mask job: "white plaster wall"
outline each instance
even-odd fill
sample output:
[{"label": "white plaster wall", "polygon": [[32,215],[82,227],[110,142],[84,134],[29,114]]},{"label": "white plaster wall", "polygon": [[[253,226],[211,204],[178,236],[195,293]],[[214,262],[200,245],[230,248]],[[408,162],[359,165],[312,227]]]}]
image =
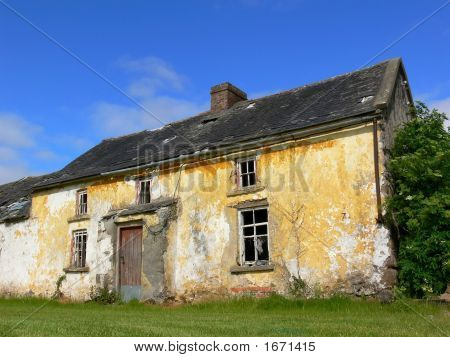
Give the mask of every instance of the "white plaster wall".
[{"label": "white plaster wall", "polygon": [[35,259],[37,252],[37,224],[36,220],[29,220],[20,222],[13,224],[0,224],[0,294],[26,294],[29,292],[31,283],[30,278],[30,272],[34,269]]}]

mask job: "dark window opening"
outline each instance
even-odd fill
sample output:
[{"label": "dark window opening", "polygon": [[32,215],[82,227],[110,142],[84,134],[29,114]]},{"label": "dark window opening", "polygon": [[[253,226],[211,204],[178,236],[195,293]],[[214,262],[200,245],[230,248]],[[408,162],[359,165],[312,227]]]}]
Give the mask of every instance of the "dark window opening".
[{"label": "dark window opening", "polygon": [[241,218],[241,236],[243,240],[242,246],[244,251],[242,253],[243,259],[243,263],[249,265],[263,265],[269,263],[268,225],[268,212],[267,208],[258,208],[256,209],[251,209],[240,212]]},{"label": "dark window opening", "polygon": [[145,204],[150,203],[151,199],[150,184],[150,180],[144,180],[139,182],[139,196],[138,203],[141,204]]},{"label": "dark window opening", "polygon": [[252,186],[256,184],[256,170],[255,159],[249,159],[251,160],[244,161],[240,161],[239,164],[238,168],[239,172],[239,183],[242,188]]},{"label": "dark window opening", "polygon": [[72,267],[77,268],[82,268],[86,267],[86,256],[87,234],[87,230],[81,230],[73,232],[73,246]]},{"label": "dark window opening", "polygon": [[76,214],[79,215],[83,215],[87,214],[87,191],[88,190],[85,189],[77,191],[77,205]]}]

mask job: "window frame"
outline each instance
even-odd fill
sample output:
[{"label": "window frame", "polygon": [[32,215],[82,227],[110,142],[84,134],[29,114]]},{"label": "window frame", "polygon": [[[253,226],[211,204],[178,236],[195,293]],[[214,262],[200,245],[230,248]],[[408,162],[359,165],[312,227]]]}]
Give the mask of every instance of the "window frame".
[{"label": "window frame", "polygon": [[[137,193],[136,204],[140,205],[143,204],[147,204],[151,203],[151,183],[152,179],[150,178],[146,178],[144,179],[140,179],[138,180],[137,189]],[[148,202],[144,202],[146,201],[141,199],[142,187],[143,184],[147,184],[148,182]]]},{"label": "window frame", "polygon": [[[243,190],[252,188],[256,186],[257,186],[258,181],[257,168],[257,158],[253,156],[252,157],[248,157],[236,159],[236,183],[238,188]],[[253,171],[249,173],[248,166],[248,162],[251,162],[249,161],[253,161]],[[247,171],[246,173],[242,173],[242,166],[240,166],[244,163],[247,163]],[[254,173],[254,183],[250,185],[250,175]],[[244,185],[244,176],[248,176],[248,183],[245,187]]]},{"label": "window frame", "polygon": [[[81,189],[77,190],[76,207],[76,216],[88,215],[88,195],[87,188],[83,188],[85,189]],[[81,196],[85,196],[85,202],[82,202]]]},{"label": "window frame", "polygon": [[[271,259],[271,251],[270,247],[271,245],[269,227],[269,207],[266,205],[262,206],[258,206],[246,208],[238,209],[238,226],[239,232],[240,262],[241,266],[261,266],[270,265]],[[245,261],[245,237],[251,237],[249,236],[244,236],[244,227],[254,227],[253,239],[254,243],[255,255],[255,261]],[[267,248],[268,260],[260,260],[256,259],[258,256],[256,243],[259,236],[266,236],[267,242]],[[264,223],[255,223],[254,211],[260,210],[265,209],[267,213],[267,221]],[[249,225],[244,225],[243,218],[243,212],[247,212],[252,210],[253,214],[253,224]],[[266,225],[267,229],[266,234],[256,235],[256,226]]]},{"label": "window frame", "polygon": [[[87,264],[86,260],[87,256],[87,246],[88,234],[87,229],[81,229],[72,231],[72,243],[71,256],[71,260],[70,264],[71,268],[78,269],[87,268]],[[81,247],[79,250],[79,244],[77,240],[78,237],[81,237]],[[79,255],[81,250],[81,258]]]}]

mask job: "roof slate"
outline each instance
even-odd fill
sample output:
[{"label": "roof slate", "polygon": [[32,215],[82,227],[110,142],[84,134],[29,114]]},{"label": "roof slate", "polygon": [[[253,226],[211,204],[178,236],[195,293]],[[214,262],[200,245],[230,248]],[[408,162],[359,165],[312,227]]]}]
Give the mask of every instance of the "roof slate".
[{"label": "roof slate", "polygon": [[[388,63],[398,63],[400,59],[392,59],[373,66],[265,97],[238,102],[231,108],[218,113],[207,112],[177,122],[173,122],[155,130],[146,130],[133,134],[105,140],[74,160],[61,170],[50,175],[20,180],[0,187],[0,220],[5,207],[11,203],[28,197],[33,189],[98,175],[106,172],[135,167],[137,163],[142,164],[170,159],[204,150],[210,150],[293,130],[298,130],[347,118],[374,112],[376,109],[375,100],[383,82]],[[16,214],[23,215],[24,208],[20,208]]]},{"label": "roof slate", "polygon": [[30,177],[24,178],[17,181],[5,184],[0,186],[0,223],[9,222],[28,218],[31,205],[31,201],[30,197],[35,185],[43,182],[51,177],[51,175],[43,175],[45,176]]},{"label": "roof slate", "polygon": [[[171,123],[155,130],[148,130],[125,136],[105,140],[70,163],[60,171],[59,175],[40,184],[44,186],[136,166],[137,162],[143,164],[165,160],[207,149],[211,150],[219,147],[287,131],[295,129],[300,129],[348,117],[364,114],[375,110],[374,99],[380,87],[388,60],[371,67],[261,98],[238,102],[231,108],[218,113],[207,112],[184,120]],[[147,158],[143,151],[147,150]]]}]

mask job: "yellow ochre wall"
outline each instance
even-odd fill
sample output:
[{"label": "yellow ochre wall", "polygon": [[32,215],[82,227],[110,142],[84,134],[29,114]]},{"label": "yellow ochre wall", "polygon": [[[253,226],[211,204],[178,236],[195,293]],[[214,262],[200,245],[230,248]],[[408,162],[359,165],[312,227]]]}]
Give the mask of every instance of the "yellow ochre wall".
[{"label": "yellow ochre wall", "polygon": [[[152,200],[176,197],[176,217],[171,220],[166,233],[167,245],[164,255],[164,272],[167,294],[177,299],[193,299],[205,296],[221,296],[243,292],[262,293],[271,292],[286,293],[292,277],[301,277],[308,285],[310,292],[324,292],[342,291],[361,294],[372,294],[386,287],[383,278],[386,262],[391,255],[388,230],[376,222],[377,213],[374,168],[372,123],[261,149],[246,154],[257,157],[258,191],[236,194],[234,184],[234,160],[231,156],[160,171],[152,170]],[[0,291],[21,294],[28,293],[49,296],[55,291],[56,281],[70,261],[72,231],[81,228],[88,229],[87,263],[92,271],[68,274],[61,291],[67,296],[76,299],[88,299],[90,287],[98,284],[98,274],[115,275],[115,262],[109,258],[116,248],[113,235],[102,219],[110,211],[125,208],[135,203],[135,180],[123,176],[115,176],[40,192],[33,195],[31,217],[27,222],[3,226],[1,230],[5,241],[3,254],[15,255],[18,265],[22,256],[26,256],[27,264],[19,273],[12,268],[13,261],[0,262]],[[239,236],[237,204],[267,198],[269,213],[269,249],[274,271],[233,274],[229,270],[239,263]],[[76,190],[87,186],[89,219],[69,223],[68,218],[75,216]],[[157,220],[155,213],[148,213],[146,220]],[[385,168],[380,163],[381,177]],[[143,284],[148,283],[143,275]]]}]

